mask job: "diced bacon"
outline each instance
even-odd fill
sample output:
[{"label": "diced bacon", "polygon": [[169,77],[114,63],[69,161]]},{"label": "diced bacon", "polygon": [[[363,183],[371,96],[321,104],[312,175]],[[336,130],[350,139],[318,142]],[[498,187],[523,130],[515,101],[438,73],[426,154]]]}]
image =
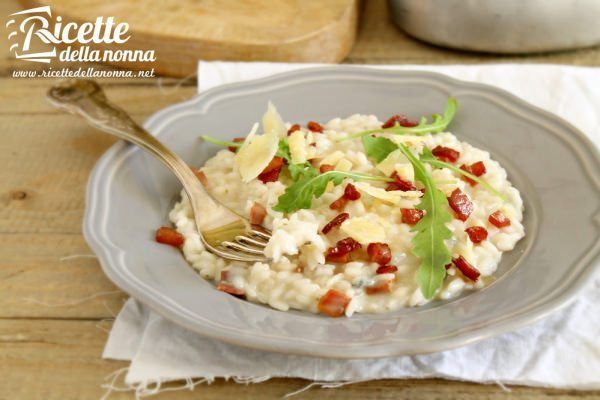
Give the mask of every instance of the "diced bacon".
[{"label": "diced bacon", "polygon": [[473,211],[473,205],[467,195],[457,188],[453,191],[448,199],[449,204],[452,209],[455,213],[456,218],[462,221],[466,221],[470,215]]},{"label": "diced bacon", "polygon": [[[486,173],[486,168],[483,162],[480,161],[470,165],[461,165],[460,169],[478,177],[479,177]],[[477,182],[468,177],[463,175],[461,178],[472,186],[476,186]]]},{"label": "diced bacon", "polygon": [[290,136],[292,133],[301,129],[301,126],[298,124],[293,124],[289,129],[287,132],[287,136]]},{"label": "diced bacon", "polygon": [[350,253],[362,247],[360,243],[349,237],[337,242],[335,247],[329,248],[326,253],[326,262],[344,263],[350,261]]},{"label": "diced bacon", "polygon": [[405,127],[413,127],[418,125],[418,122],[413,120],[409,120],[406,116],[402,115],[394,115],[385,122],[382,126],[382,128],[389,128],[395,126],[397,122],[400,126]]},{"label": "diced bacon", "polygon": [[472,174],[478,177],[479,177],[486,173],[487,171],[485,164],[481,161],[478,161],[478,162],[471,164],[470,169],[471,167]]},{"label": "diced bacon", "polygon": [[463,256],[459,256],[458,258],[453,258],[453,262],[455,266],[459,269],[464,276],[473,281],[477,281],[481,273],[475,268],[469,264]]},{"label": "diced bacon", "polygon": [[275,169],[268,172],[264,172],[260,174],[257,178],[264,183],[273,182],[277,181],[278,180],[281,169]]},{"label": "diced bacon", "polygon": [[511,225],[511,221],[499,210],[497,210],[488,217],[488,220],[490,223],[498,228],[501,228],[506,227]]},{"label": "diced bacon", "polygon": [[326,262],[335,263],[346,263],[350,261],[350,255],[349,253],[345,253],[341,251],[336,247],[333,247],[328,249],[326,254],[325,256]]},{"label": "diced bacon", "polygon": [[343,196],[341,196],[341,197],[330,204],[329,208],[333,210],[337,210],[339,211],[343,210],[348,202],[348,200]]},{"label": "diced bacon", "polygon": [[326,224],[322,230],[322,234],[327,234],[332,229],[340,225],[346,220],[350,217],[348,213],[341,213],[332,219],[330,222]]},{"label": "diced bacon", "polygon": [[344,194],[339,198],[330,204],[330,209],[335,210],[343,210],[348,202],[349,201],[353,201],[358,200],[361,196],[360,192],[357,190],[355,186],[350,183],[344,188]]},{"label": "diced bacon", "polygon": [[250,211],[249,220],[250,224],[257,225],[261,225],[263,222],[266,216],[267,212],[264,206],[258,203],[254,203],[251,208]]},{"label": "diced bacon", "polygon": [[465,231],[468,235],[471,241],[476,244],[481,242],[486,239],[487,239],[488,234],[487,229],[481,226],[474,226],[466,229],[465,230]]},{"label": "diced bacon", "polygon": [[277,181],[279,177],[280,172],[284,163],[284,159],[280,157],[275,156],[263,171],[259,174],[258,179],[264,183]]},{"label": "diced bacon", "polygon": [[327,315],[331,317],[339,317],[344,315],[345,310],[351,300],[351,298],[345,294],[333,289],[329,289],[326,293],[319,301],[317,307],[320,312]]},{"label": "diced bacon", "polygon": [[387,265],[391,261],[392,255],[391,250],[388,244],[384,243],[370,243],[367,248],[367,252],[369,256],[370,261],[380,264],[382,266]]},{"label": "diced bacon", "polygon": [[266,173],[272,171],[272,170],[281,169],[284,163],[284,159],[281,157],[275,156],[265,168],[262,172],[262,173]]},{"label": "diced bacon", "polygon": [[382,126],[383,129],[390,128],[396,125],[396,123],[400,124],[401,121],[405,119],[405,116],[401,115],[394,115],[388,119]]},{"label": "diced bacon", "polygon": [[217,286],[217,290],[236,296],[243,296],[245,295],[245,291],[241,289],[239,289],[229,284],[220,282]]},{"label": "diced bacon", "polygon": [[376,271],[377,274],[382,274],[393,273],[397,272],[398,268],[396,266],[392,265],[383,265],[379,267],[378,267]]},{"label": "diced bacon", "polygon": [[158,243],[170,245],[175,247],[179,247],[183,244],[185,240],[182,234],[172,228],[168,227],[160,227],[156,232],[155,239]]},{"label": "diced bacon", "polygon": [[[461,175],[461,179],[468,183],[469,185],[474,186],[478,183],[477,182],[467,176]],[[463,165],[459,168],[462,170],[469,173],[472,173],[469,166],[465,165]]]},{"label": "diced bacon", "polygon": [[405,223],[409,225],[414,225],[420,221],[423,217],[424,215],[424,211],[417,209],[412,209],[402,208],[401,211],[401,219],[402,223]]},{"label": "diced bacon", "polygon": [[[245,141],[245,138],[243,137],[236,137],[238,138],[234,138],[232,141],[236,143],[240,143]],[[233,146],[229,146],[228,149],[230,151],[234,153],[237,152],[238,148],[238,147]]]},{"label": "diced bacon", "polygon": [[459,152],[451,148],[437,145],[432,151],[432,154],[441,161],[452,163],[456,162],[460,156]]},{"label": "diced bacon", "polygon": [[220,276],[220,281],[228,281],[229,277],[229,271],[227,270],[222,270]]},{"label": "diced bacon", "polygon": [[307,123],[307,127],[310,131],[318,133],[322,133],[324,129],[320,124],[314,121],[310,121]]},{"label": "diced bacon", "polygon": [[408,181],[407,184],[396,182],[389,182],[385,189],[387,191],[404,191],[404,192],[412,190],[411,188],[412,186]]},{"label": "diced bacon", "polygon": [[353,184],[349,183],[345,188],[344,192],[344,196],[347,200],[354,201],[360,199],[361,195],[360,193]]},{"label": "diced bacon", "polygon": [[192,171],[204,187],[208,187],[208,180],[204,172],[201,170],[197,168],[191,167]]},{"label": "diced bacon", "polygon": [[382,293],[390,293],[391,291],[392,285],[392,281],[390,280],[386,280],[382,281],[378,281],[375,285],[371,286],[365,287],[365,291],[367,295],[372,295]]},{"label": "diced bacon", "polygon": [[336,168],[332,165],[328,164],[322,164],[319,169],[320,173],[323,173],[331,171],[335,169]]},{"label": "diced bacon", "polygon": [[404,180],[398,176],[398,175],[395,171],[391,176],[394,180],[394,182],[390,182],[388,185],[385,190],[388,191],[394,191],[399,190],[404,192],[409,191],[416,190],[416,188],[413,184],[412,182]]},{"label": "diced bacon", "polygon": [[351,237],[347,237],[347,238],[342,239],[336,243],[336,247],[341,250],[345,252],[349,253],[362,247],[362,245]]}]

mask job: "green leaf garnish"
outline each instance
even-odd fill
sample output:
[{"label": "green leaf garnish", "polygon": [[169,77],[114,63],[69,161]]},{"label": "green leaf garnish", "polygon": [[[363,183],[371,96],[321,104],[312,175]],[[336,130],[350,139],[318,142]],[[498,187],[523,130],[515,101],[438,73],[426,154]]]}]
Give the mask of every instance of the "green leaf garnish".
[{"label": "green leaf garnish", "polygon": [[450,96],[447,100],[446,106],[443,115],[435,114],[432,117],[432,122],[429,124],[424,116],[416,127],[403,127],[398,124],[389,128],[382,128],[364,131],[350,135],[340,140],[341,141],[351,140],[357,138],[376,133],[386,133],[402,135],[407,134],[420,136],[431,133],[440,133],[446,129],[454,117],[458,108],[458,101]]},{"label": "green leaf garnish", "polygon": [[288,213],[301,209],[310,209],[313,197],[318,198],[324,193],[329,182],[333,182],[335,186],[339,185],[346,177],[356,180],[365,180],[391,182],[393,179],[381,176],[377,176],[360,173],[336,171],[329,171],[324,173],[315,175],[307,175],[303,176],[297,181],[288,187],[282,195],[278,197],[278,202],[273,208],[273,210]]},{"label": "green leaf garnish", "polygon": [[[416,208],[425,211],[425,216],[410,230],[416,233],[412,240],[413,252],[421,261],[417,275],[417,280],[425,298],[432,298],[441,286],[446,274],[445,265],[451,262],[451,254],[444,241],[452,237],[452,233],[445,224],[453,219],[447,208],[447,200],[445,195],[436,187],[423,162],[418,158],[405,146],[401,144],[397,144],[386,138],[367,135],[362,138],[365,152],[368,157],[380,162],[384,159],[393,151],[399,148],[412,164],[416,180],[422,183],[425,188],[425,192]],[[430,152],[423,155],[426,160],[429,156]]]},{"label": "green leaf garnish", "polygon": [[288,170],[293,181],[296,181],[302,177],[309,176],[313,176],[317,174],[318,170],[309,163],[299,164],[294,164],[288,163],[287,166]]},{"label": "green leaf garnish", "polygon": [[286,160],[286,164],[291,177],[293,181],[297,181],[300,177],[305,176],[315,176],[318,172],[316,168],[312,166],[309,162],[307,162],[300,164],[296,164],[292,163],[292,158],[290,152],[289,145],[286,139],[280,139],[279,143],[279,147],[278,151],[276,155]]},{"label": "green leaf garnish", "polygon": [[211,137],[207,135],[202,135],[201,138],[205,141],[214,144],[227,147],[234,147],[238,148],[242,146],[243,142],[224,141]]},{"label": "green leaf garnish", "polygon": [[452,233],[446,224],[452,220],[452,215],[448,212],[447,199],[443,192],[436,188],[423,163],[405,146],[401,144],[397,146],[411,163],[414,169],[415,179],[423,184],[425,188],[425,192],[416,208],[425,211],[425,216],[410,230],[416,233],[412,240],[413,252],[421,261],[418,272],[417,278],[421,291],[425,298],[429,299],[433,297],[442,284],[446,274],[445,266],[451,262],[451,254],[444,241],[452,237]]},{"label": "green leaf garnish", "polygon": [[375,137],[370,135],[366,135],[362,137],[362,141],[367,157],[373,159],[378,163],[382,161],[392,152],[398,149],[398,146],[390,140],[386,138],[380,137]]},{"label": "green leaf garnish", "polygon": [[470,173],[459,168],[454,165],[444,162],[436,158],[428,148],[424,148],[422,153],[420,157],[420,160],[429,164],[437,168],[447,168],[455,172],[463,175],[471,179],[480,184],[487,190],[491,193],[505,201],[507,200],[506,196],[494,188],[488,183],[484,180]]},{"label": "green leaf garnish", "polygon": [[[372,159],[379,163],[385,159],[390,153],[399,148],[397,144],[386,138],[380,137],[374,137],[370,135],[367,135],[362,137],[363,144],[367,157]],[[428,148],[424,148],[422,153],[419,157],[419,161],[427,163],[437,168],[447,168],[455,172],[463,175],[482,185],[487,190],[491,193],[506,201],[506,196],[494,188],[484,180],[451,164],[441,161],[434,156]]]}]

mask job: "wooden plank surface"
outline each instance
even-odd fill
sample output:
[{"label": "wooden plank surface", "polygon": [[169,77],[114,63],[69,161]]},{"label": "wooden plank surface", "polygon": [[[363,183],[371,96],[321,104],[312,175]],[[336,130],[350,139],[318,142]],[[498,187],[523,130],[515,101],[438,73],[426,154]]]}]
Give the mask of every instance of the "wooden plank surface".
[{"label": "wooden plank surface", "polygon": [[[90,0],[20,0],[28,8],[51,5],[54,13],[61,15],[64,21],[94,21],[97,16],[114,16],[116,22],[128,22],[131,36],[127,43],[102,46],[104,48],[155,51],[156,61],[146,64],[160,73],[175,76],[187,76],[195,71],[198,57],[209,60],[258,60],[267,59],[284,62],[337,62],[346,57],[355,39],[359,0],[304,0],[300,2],[296,0],[231,0],[227,1],[213,0],[196,1],[192,0],[145,0],[142,8],[138,0],[124,0],[105,2]],[[120,61],[113,64],[125,68],[140,69],[139,63]]]},{"label": "wooden plank surface", "polygon": [[[3,167],[0,171],[0,374],[0,399],[97,399],[105,392],[100,386],[108,374],[126,366],[125,362],[102,360],[101,354],[113,316],[126,298],[104,275],[81,235],[81,219],[83,214],[85,185],[90,170],[99,157],[115,140],[95,131],[77,119],[63,114],[48,106],[43,95],[54,79],[17,79],[10,76],[14,68],[40,69],[44,66],[14,60],[2,35],[0,59],[0,157]],[[509,61],[520,62],[557,62],[574,65],[600,65],[600,48],[530,57],[501,57],[444,50],[415,41],[396,30],[388,20],[384,0],[365,1],[357,43],[346,61],[352,63],[463,63]],[[511,393],[497,386],[427,379],[397,381],[389,380],[355,384],[333,390],[313,388],[296,398],[397,399],[586,399],[600,398],[600,393],[511,386]],[[109,97],[129,110],[138,121],[167,105],[189,98],[195,94],[195,80],[159,79],[106,79],[102,81]],[[159,399],[224,398],[275,399],[301,388],[309,382],[297,379],[275,379],[264,383],[246,386],[220,380],[209,386],[201,386],[192,392],[171,392],[159,395]],[[0,13],[5,16],[17,10],[16,2],[0,2]],[[132,399],[132,393],[113,393],[109,399]]]}]

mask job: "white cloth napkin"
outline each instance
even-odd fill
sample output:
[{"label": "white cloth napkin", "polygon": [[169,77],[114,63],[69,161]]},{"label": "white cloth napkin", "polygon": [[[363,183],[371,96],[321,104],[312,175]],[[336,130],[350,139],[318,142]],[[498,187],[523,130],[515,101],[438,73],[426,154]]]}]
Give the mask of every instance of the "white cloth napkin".
[{"label": "white cloth napkin", "polygon": [[[219,376],[245,382],[258,382],[274,377],[301,377],[324,384],[390,378],[414,378],[437,377],[461,380],[582,389],[600,389],[600,272],[594,278],[573,302],[535,325],[457,349],[423,356],[410,356],[373,360],[331,360],[263,352],[230,345],[198,335],[174,324],[132,299],[127,302],[116,319],[103,355],[108,358],[132,361],[125,377],[125,383],[147,391],[149,386],[154,385],[173,380],[186,380],[189,388],[199,381],[208,383]],[[588,135],[596,145],[600,146],[600,69],[568,67],[551,65],[524,65],[502,64],[469,66],[380,66],[387,69],[416,69],[436,71],[461,79],[489,83],[510,91],[532,103],[564,117]],[[301,64],[199,62],[198,89],[202,91],[221,84],[256,78],[274,73],[310,66]]]}]

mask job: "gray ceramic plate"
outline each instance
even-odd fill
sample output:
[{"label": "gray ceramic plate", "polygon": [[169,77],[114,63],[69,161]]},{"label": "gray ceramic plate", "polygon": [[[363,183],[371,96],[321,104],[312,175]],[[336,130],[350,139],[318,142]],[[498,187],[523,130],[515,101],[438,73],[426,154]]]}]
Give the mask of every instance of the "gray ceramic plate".
[{"label": "gray ceramic plate", "polygon": [[527,235],[513,251],[504,255],[497,274],[499,279],[488,288],[453,300],[381,315],[356,315],[351,318],[334,319],[302,312],[283,312],[241,300],[218,291],[193,271],[176,249],[153,243],[153,233],[157,227],[167,222],[167,214],[180,188],[175,178],[157,161],[137,148],[120,143],[111,148],[96,165],[89,182],[84,230],[87,241],[99,257],[105,272],[117,285],[167,318],[205,335],[243,346],[279,352],[338,358],[362,358],[433,352],[456,347],[523,326],[543,317],[572,298],[592,273],[599,254],[600,160],[595,146],[570,124],[503,91],[486,85],[463,82],[429,72],[395,72],[347,67],[334,67],[302,70],[254,81],[223,86],[206,92],[189,101],[162,110],[147,121],[145,126],[192,165],[200,165],[218,149],[200,142],[198,136],[206,133],[226,139],[245,133],[264,111],[268,100],[273,100],[286,121],[303,122],[310,120],[325,121],[333,117],[362,113],[376,114],[381,119],[399,112],[415,117],[441,111],[448,95],[459,99],[460,110],[450,129],[461,138],[487,150],[504,165],[525,200],[525,224]]}]

